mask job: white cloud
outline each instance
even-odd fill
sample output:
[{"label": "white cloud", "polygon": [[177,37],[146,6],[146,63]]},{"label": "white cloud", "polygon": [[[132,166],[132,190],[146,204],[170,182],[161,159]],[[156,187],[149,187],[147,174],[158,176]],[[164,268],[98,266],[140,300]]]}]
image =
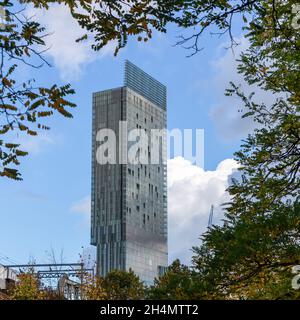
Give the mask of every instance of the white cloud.
[{"label": "white cloud", "polygon": [[17,143],[21,145],[20,149],[34,155],[38,155],[51,145],[55,145],[58,143],[58,139],[56,136],[55,138],[49,134],[47,133],[41,133],[37,136],[35,136],[23,135],[19,137],[14,139],[14,143]]},{"label": "white cloud", "polygon": [[[232,159],[226,159],[219,164],[215,171],[207,171],[180,157],[168,161],[168,209],[169,231],[169,258],[170,262],[179,257],[185,264],[190,264],[192,254],[191,247],[200,244],[199,236],[207,230],[208,221],[211,205],[215,205],[214,224],[219,223],[222,218],[222,214],[220,205],[229,200],[229,196],[226,192],[230,176],[236,172],[238,165],[236,161]],[[72,205],[70,211],[76,213],[83,214],[86,219],[90,219],[91,205],[91,196],[87,196]]]},{"label": "white cloud", "polygon": [[84,215],[88,217],[90,217],[91,211],[91,197],[89,196],[87,196],[83,198],[82,199],[75,203],[71,206],[70,211],[74,213],[78,213]]},{"label": "white cloud", "polygon": [[230,175],[237,170],[238,166],[237,162],[232,159],[226,159],[219,164],[215,171],[207,171],[180,157],[168,161],[168,188],[169,240],[169,261],[179,258],[186,264],[190,264],[192,254],[191,250],[192,246],[201,244],[199,238],[207,229],[208,222],[211,205],[215,206],[214,220],[213,223],[216,224],[222,219],[222,214],[220,205],[229,200],[229,196],[226,192]]},{"label": "white cloud", "polygon": [[[273,94],[262,90],[256,86],[250,86],[246,83],[241,75],[237,71],[238,62],[236,60],[240,58],[241,53],[245,51],[249,46],[249,41],[243,37],[236,40],[240,44],[234,50],[226,49],[225,54],[210,62],[215,71],[215,75],[211,81],[211,85],[214,89],[214,94],[217,98],[218,101],[212,109],[211,108],[210,114],[221,136],[226,140],[239,139],[243,138],[257,126],[251,118],[241,119],[242,114],[246,112],[243,110],[243,103],[241,99],[237,97],[226,97],[224,94],[226,89],[230,87],[230,82],[232,81],[237,85],[241,85],[242,90],[248,95],[253,92],[255,92],[255,101],[259,103],[272,104],[276,98]],[[222,52],[224,52],[224,48],[229,45],[222,44]]]},{"label": "white cloud", "polygon": [[34,17],[42,26],[46,26],[47,32],[51,34],[45,39],[49,50],[45,53],[52,58],[55,66],[59,69],[61,78],[66,81],[74,80],[79,78],[82,72],[83,67],[99,58],[112,53],[114,49],[114,44],[112,43],[104,48],[99,52],[94,52],[91,48],[91,41],[76,43],[76,39],[80,38],[85,32],[72,17],[67,7],[62,4],[58,4],[50,6],[49,10],[29,9],[27,14]]}]

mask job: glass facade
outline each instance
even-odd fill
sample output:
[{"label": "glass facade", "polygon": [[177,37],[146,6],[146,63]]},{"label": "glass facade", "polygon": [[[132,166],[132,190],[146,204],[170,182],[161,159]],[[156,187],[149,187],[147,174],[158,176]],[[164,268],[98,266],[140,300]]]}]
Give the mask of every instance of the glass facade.
[{"label": "glass facade", "polygon": [[167,105],[167,90],[165,86],[129,61],[126,59],[125,66],[125,73],[124,86],[125,86],[133,90],[152,102],[157,106],[158,106],[166,111]]},{"label": "glass facade", "polygon": [[[120,146],[124,141],[130,131],[137,128],[144,130],[150,135],[151,129],[166,130],[166,108],[154,103],[153,100],[128,86],[120,88],[94,93],[93,98],[93,142],[92,183],[92,210],[91,243],[97,247],[97,263],[98,273],[104,277],[109,271],[116,269],[127,270],[131,269],[144,281],[148,284],[153,283],[154,278],[158,276],[167,265],[167,195],[166,138],[164,133],[159,141],[154,141],[150,138],[148,148],[141,150],[150,160],[152,144],[160,144],[160,160],[158,164],[110,164],[102,165],[96,162],[96,153],[100,142],[95,141],[97,133],[100,129],[107,128],[114,130],[117,136],[117,150],[122,151],[117,156],[117,162],[124,152]],[[120,132],[119,121],[127,121],[127,133]],[[143,81],[147,74],[143,73],[140,79],[136,78],[134,82]],[[132,77],[130,71],[126,69],[127,77]],[[157,90],[161,90],[162,85],[159,83]],[[132,146],[129,142],[128,149]]]}]

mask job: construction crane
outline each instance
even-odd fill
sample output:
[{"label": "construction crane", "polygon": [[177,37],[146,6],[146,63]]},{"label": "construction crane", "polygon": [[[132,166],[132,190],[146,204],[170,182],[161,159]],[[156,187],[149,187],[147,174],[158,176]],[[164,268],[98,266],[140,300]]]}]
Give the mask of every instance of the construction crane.
[{"label": "construction crane", "polygon": [[214,212],[214,205],[211,206],[210,216],[209,214],[208,228],[211,228],[212,227]]}]

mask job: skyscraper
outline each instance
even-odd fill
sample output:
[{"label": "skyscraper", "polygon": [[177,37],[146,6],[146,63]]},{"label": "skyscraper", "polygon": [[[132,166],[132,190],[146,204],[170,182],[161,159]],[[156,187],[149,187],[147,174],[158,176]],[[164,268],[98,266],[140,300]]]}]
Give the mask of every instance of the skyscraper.
[{"label": "skyscraper", "polygon": [[[125,66],[125,79],[123,87],[99,92],[93,94],[93,102],[92,203],[91,243],[97,247],[97,270],[99,275],[104,276],[111,270],[127,270],[131,269],[144,281],[149,284],[167,267],[167,195],[166,138],[165,134],[167,111],[166,87],[152,77],[127,60]],[[98,152],[99,147],[104,145],[108,138],[103,139],[99,132],[115,132],[116,151],[115,162],[106,163]],[[134,129],[147,134],[149,144],[138,148],[136,157],[147,161],[128,162],[128,154],[135,142],[130,140],[130,136]],[[151,152],[157,147],[159,152],[159,161],[153,164]],[[152,135],[153,131],[163,133],[159,136]]]}]

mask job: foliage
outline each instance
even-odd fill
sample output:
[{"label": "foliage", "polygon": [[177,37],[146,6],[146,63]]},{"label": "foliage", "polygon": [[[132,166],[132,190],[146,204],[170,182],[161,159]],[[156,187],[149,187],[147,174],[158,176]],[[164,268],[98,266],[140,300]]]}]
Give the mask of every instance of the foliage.
[{"label": "foliage", "polygon": [[245,221],[244,215],[234,223],[230,222],[226,226],[220,227],[215,226],[211,231],[204,236],[204,242],[202,246],[194,248],[194,264],[196,269],[205,281],[205,290],[214,298],[259,298],[278,299],[287,296],[297,296],[297,292],[292,290],[291,283],[293,276],[291,272],[291,267],[300,263],[299,229],[300,227],[299,204],[294,207],[287,208],[283,207],[269,215],[253,216]]},{"label": "foliage", "polygon": [[166,33],[169,24],[172,24],[184,31],[185,29],[192,30],[191,34],[187,36],[181,36],[178,43],[192,50],[192,55],[200,51],[199,42],[203,33],[210,28],[217,35],[229,34],[233,44],[235,43],[233,34],[234,22],[241,28],[258,23],[256,17],[264,17],[266,22],[271,25],[277,20],[277,13],[282,7],[291,18],[293,4],[298,4],[298,0],[290,0],[283,3],[276,0],[240,0],[236,1],[224,0],[152,0],[119,0],[115,1],[105,0],[42,0],[19,0],[23,3],[32,3],[35,7],[48,9],[51,4],[58,3],[68,6],[72,15],[86,32],[78,41],[84,40],[90,37],[94,37],[93,49],[97,51],[111,42],[116,42],[116,53],[127,44],[129,37],[135,36],[138,41],[147,41],[152,38],[154,31]]},{"label": "foliage", "polygon": [[14,288],[11,290],[10,295],[10,299],[15,300],[44,300],[46,296],[44,292],[40,289],[40,285],[39,281],[34,274],[29,272],[30,273],[25,273],[21,274],[18,276],[18,280]]},{"label": "foliage", "polygon": [[[86,273],[83,278],[83,285],[82,287],[84,300],[134,300],[143,299],[145,296],[145,290],[144,285],[134,273],[132,270],[128,271],[115,270],[111,272],[104,278]],[[9,292],[9,299],[16,300],[60,300],[64,298],[60,296],[60,293],[52,289],[45,287],[39,280],[33,269],[20,274],[16,283]]]},{"label": "foliage", "polygon": [[144,285],[134,273],[131,269],[130,271],[115,270],[108,273],[106,277],[102,277],[96,276],[94,277],[90,274],[86,274],[84,278],[83,293],[84,291],[84,299],[89,300],[136,300],[144,298]]},{"label": "foliage", "polygon": [[299,169],[300,165],[300,126],[299,116],[300,76],[299,33],[291,24],[291,8],[293,1],[277,2],[260,1],[263,5],[247,29],[251,47],[241,56],[239,71],[250,85],[255,85],[275,95],[272,105],[256,102],[254,93],[247,97],[242,91],[240,87],[234,84],[227,94],[240,96],[244,105],[244,117],[252,116],[258,125],[257,129],[245,140],[240,150],[234,156],[239,163],[242,174],[240,181],[235,180],[228,190],[233,200],[225,206],[225,222],[223,226],[212,228],[203,238],[203,245],[194,249],[195,255],[193,260],[197,270],[205,279],[206,289],[213,298],[218,297],[240,299],[300,299],[299,292],[292,289],[292,267],[300,263],[300,207],[299,203],[300,191]]},{"label": "foliage", "polygon": [[187,300],[200,298],[199,294],[200,290],[201,282],[199,278],[197,273],[196,273],[188,267],[180,263],[180,260],[175,260],[168,268],[167,272],[162,276],[155,280],[154,285],[149,288],[147,292],[147,298],[151,299],[166,300]]},{"label": "foliage", "polygon": [[107,296],[108,300],[134,300],[143,299],[144,295],[144,287],[143,282],[141,282],[138,276],[134,274],[133,270],[126,271],[116,270],[110,272],[104,279],[103,285]]},{"label": "foliage", "polygon": [[27,155],[28,153],[20,149],[20,145],[14,142],[17,135],[22,135],[37,136],[39,130],[49,130],[49,127],[43,123],[44,119],[58,113],[68,118],[73,117],[68,110],[69,107],[74,108],[75,104],[66,100],[67,95],[74,94],[74,91],[69,84],[60,87],[55,84],[48,88],[42,86],[36,85],[34,78],[24,82],[18,80],[22,67],[26,66],[30,68],[38,69],[45,65],[49,65],[43,57],[45,43],[44,39],[47,35],[44,28],[37,22],[27,18],[24,14],[22,10],[17,11],[14,3],[7,0],[0,3],[6,14],[5,21],[1,26],[0,33],[0,147],[0,176],[21,180],[21,175],[17,168],[20,163],[19,158]]},{"label": "foliage", "polygon": [[91,274],[86,274],[84,277],[84,283],[83,287],[84,297],[85,300],[106,300],[107,298],[107,294],[104,287],[104,279],[100,277],[96,276],[94,278]]}]

